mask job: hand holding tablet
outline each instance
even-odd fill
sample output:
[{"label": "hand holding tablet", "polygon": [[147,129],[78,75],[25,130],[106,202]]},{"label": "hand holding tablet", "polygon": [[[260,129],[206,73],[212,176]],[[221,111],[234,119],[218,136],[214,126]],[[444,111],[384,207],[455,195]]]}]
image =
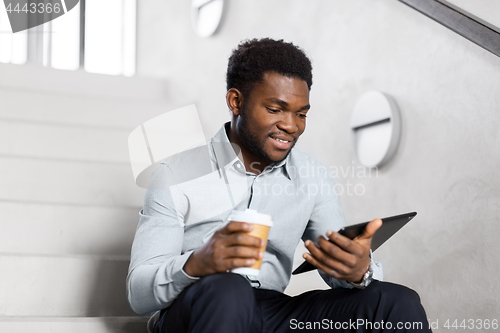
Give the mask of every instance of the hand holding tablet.
[{"label": "hand holding tablet", "polygon": [[[415,212],[405,214],[389,217],[382,219],[383,223],[374,235],[371,244],[371,250],[374,251],[378,248],[398,231],[407,223],[418,214]],[[365,222],[353,225],[340,229],[338,233],[347,237],[353,239],[362,234],[363,231],[369,222]],[[317,269],[313,265],[306,261],[291,273],[294,275]]]}]

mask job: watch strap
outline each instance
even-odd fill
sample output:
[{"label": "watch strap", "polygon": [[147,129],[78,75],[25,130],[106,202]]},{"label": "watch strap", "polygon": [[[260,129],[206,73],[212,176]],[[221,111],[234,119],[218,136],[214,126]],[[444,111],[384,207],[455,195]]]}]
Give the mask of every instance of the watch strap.
[{"label": "watch strap", "polygon": [[371,282],[373,277],[373,273],[372,264],[371,261],[369,267],[367,271],[364,275],[361,281],[357,283],[355,282],[349,282],[349,284],[358,289],[363,289],[367,287]]}]

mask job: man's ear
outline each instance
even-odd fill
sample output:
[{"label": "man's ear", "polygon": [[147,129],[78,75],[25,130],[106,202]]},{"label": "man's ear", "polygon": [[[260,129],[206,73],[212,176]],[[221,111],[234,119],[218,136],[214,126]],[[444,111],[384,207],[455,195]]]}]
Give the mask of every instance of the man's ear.
[{"label": "man's ear", "polygon": [[233,116],[239,116],[241,112],[241,108],[243,104],[243,96],[241,92],[237,89],[235,88],[231,88],[226,94],[226,101],[227,105]]}]

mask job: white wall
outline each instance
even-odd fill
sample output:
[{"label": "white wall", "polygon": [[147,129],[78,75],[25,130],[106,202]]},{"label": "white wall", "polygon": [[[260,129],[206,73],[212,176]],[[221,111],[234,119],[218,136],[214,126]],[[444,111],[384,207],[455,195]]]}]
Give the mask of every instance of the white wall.
[{"label": "white wall", "polygon": [[496,240],[500,234],[500,179],[497,175],[499,162],[500,59],[396,0],[228,1],[225,15],[218,34],[208,39],[198,39],[191,29],[189,2],[151,0],[140,4],[138,72],[141,76],[166,79],[168,88],[168,96],[172,105],[182,106],[195,102],[201,114],[206,134],[212,135],[228,117],[225,101],[225,68],[229,54],[241,39],[267,36],[292,41],[303,48],[314,62],[314,81],[311,94],[312,108],[300,146],[328,165],[341,167],[345,170],[358,166],[352,150],[348,123],[351,111],[358,96],[368,89],[378,89],[395,97],[402,111],[403,131],[401,144],[393,161],[379,171],[377,178],[340,177],[339,184],[362,184],[365,189],[364,195],[342,196],[341,200],[349,223],[416,210],[419,216],[376,253],[385,266],[386,280],[408,285],[418,291],[431,321],[439,320],[441,327],[447,319],[495,319],[500,310],[500,290],[496,281],[500,247]]}]

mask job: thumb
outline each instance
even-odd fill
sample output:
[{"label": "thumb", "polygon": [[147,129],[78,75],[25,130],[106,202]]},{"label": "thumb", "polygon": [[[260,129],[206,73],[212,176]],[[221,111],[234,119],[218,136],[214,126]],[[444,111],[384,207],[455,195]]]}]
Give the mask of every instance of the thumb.
[{"label": "thumb", "polygon": [[379,218],[372,220],[365,228],[363,232],[360,236],[357,237],[357,239],[367,239],[372,238],[376,231],[381,227],[383,223],[381,219]]}]

